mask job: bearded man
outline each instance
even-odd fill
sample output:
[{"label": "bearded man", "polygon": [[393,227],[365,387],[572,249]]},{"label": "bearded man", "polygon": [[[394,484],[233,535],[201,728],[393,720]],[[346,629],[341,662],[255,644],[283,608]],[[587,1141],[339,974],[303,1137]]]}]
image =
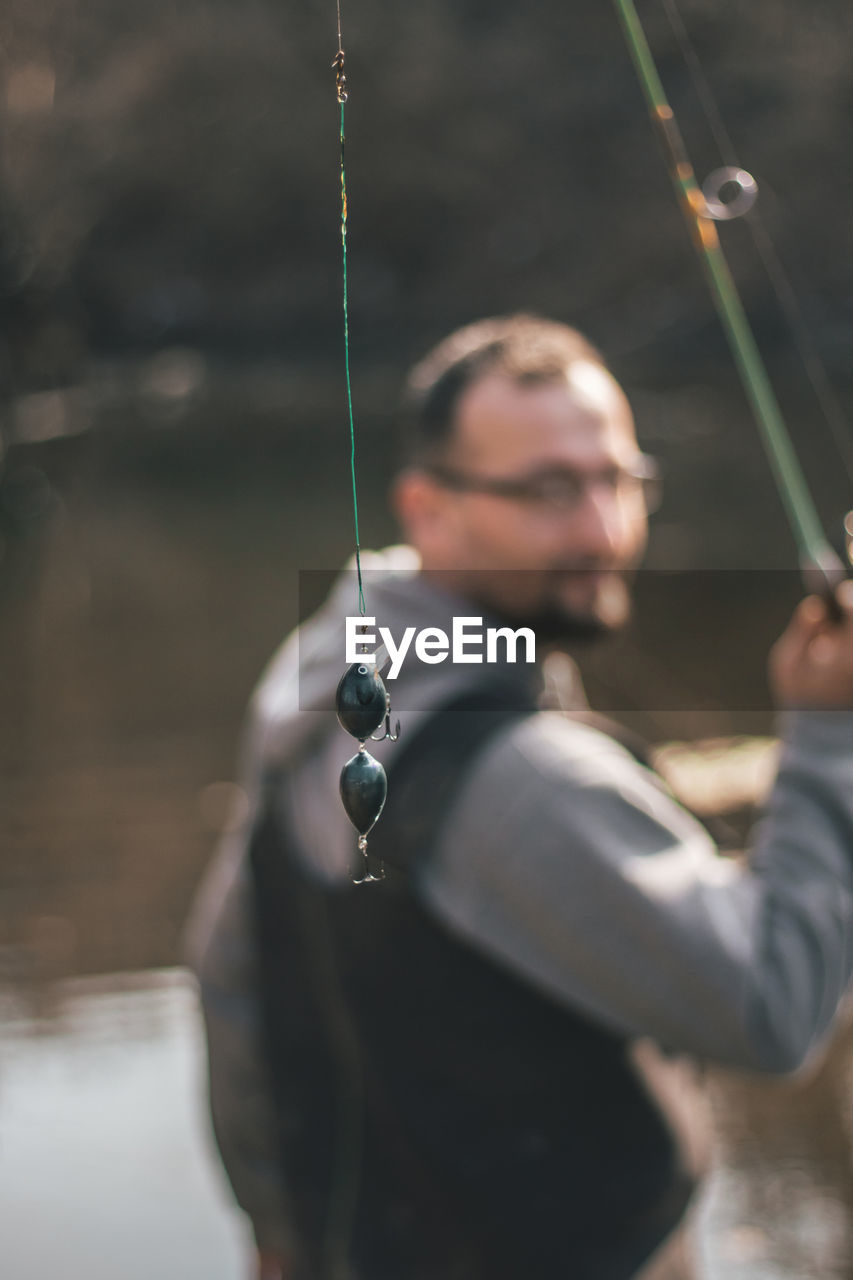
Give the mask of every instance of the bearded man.
[{"label": "bearded man", "polygon": [[[769,1073],[794,1071],[826,1034],[849,979],[853,958],[853,605],[849,583],[838,592],[843,621],[836,624],[816,597],[805,601],[772,653],[770,677],[782,716],[783,748],[778,777],[749,863],[727,860],[614,726],[592,723],[572,673],[549,680],[507,647],[492,664],[425,645],[407,656],[391,689],[404,740],[374,748],[389,768],[389,805],[370,839],[374,867],[384,858],[388,878],[368,888],[352,887],[353,833],[336,799],[338,773],[352,747],[334,721],[334,691],[344,666],[344,631],[356,594],[350,570],[317,613],[286,642],[254,696],[248,744],[252,815],[222,852],[199,900],[192,937],[209,1035],[212,1112],[220,1148],[238,1199],[253,1220],[260,1276],[322,1280],[622,1280],[641,1275],[686,1275],[670,1245],[693,1190],[691,1177],[666,1116],[635,1072],[630,1049],[639,1036],[699,1058]],[[364,558],[369,613],[393,635],[451,633],[455,619],[535,632],[539,660],[553,642],[608,635],[629,617],[631,574],[643,555],[654,466],[637,445],[629,404],[597,352],[574,329],[516,315],[482,322],[451,335],[414,370],[408,386],[409,456],[394,488],[394,505],[408,546]]]}]

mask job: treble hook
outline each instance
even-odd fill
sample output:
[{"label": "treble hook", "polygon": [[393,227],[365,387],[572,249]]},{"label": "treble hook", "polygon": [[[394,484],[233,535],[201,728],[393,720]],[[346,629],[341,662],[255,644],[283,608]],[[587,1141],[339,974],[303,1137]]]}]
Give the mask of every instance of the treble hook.
[{"label": "treble hook", "polygon": [[386,702],[385,725],[383,735],[379,737],[374,734],[369,739],[373,741],[381,742],[387,739],[394,742],[398,741],[400,736],[400,722],[398,718],[395,731],[391,733],[390,708],[390,694],[386,692]]},{"label": "treble hook", "polygon": [[375,875],[371,872],[369,859],[367,851],[367,836],[361,835],[358,842],[358,850],[362,854],[364,861],[364,875],[360,878],[352,877],[352,884],[358,885],[369,883],[379,882],[385,879],[385,873],[384,864],[380,862],[379,874]]}]

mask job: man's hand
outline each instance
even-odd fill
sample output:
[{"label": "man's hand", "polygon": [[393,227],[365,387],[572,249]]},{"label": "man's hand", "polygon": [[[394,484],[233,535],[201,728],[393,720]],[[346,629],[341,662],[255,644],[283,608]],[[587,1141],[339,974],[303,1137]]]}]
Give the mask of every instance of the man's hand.
[{"label": "man's hand", "polygon": [[769,673],[772,691],[778,706],[819,709],[853,709],[853,581],[844,581],[835,593],[843,615],[841,622],[831,621],[826,603],[816,596],[810,596],[801,602],[787,628],[770,652]]},{"label": "man's hand", "polygon": [[265,1250],[260,1250],[257,1255],[257,1261],[256,1280],[291,1280],[293,1273],[288,1262],[279,1255]]}]

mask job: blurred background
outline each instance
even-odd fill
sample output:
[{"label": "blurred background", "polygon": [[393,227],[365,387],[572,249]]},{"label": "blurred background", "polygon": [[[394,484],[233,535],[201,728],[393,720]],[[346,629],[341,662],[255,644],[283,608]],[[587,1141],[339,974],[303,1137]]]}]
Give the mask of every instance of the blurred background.
[{"label": "blurred background", "polygon": [[[198,1079],[197,1023],[180,975],[180,930],[196,883],[218,835],[240,809],[234,766],[245,699],[276,644],[300,613],[299,573],[341,564],[353,548],[341,317],[337,112],[330,62],[336,47],[334,4],[8,0],[0,17],[0,982],[13,1081],[45,1080],[41,1055],[71,1030],[125,1017],[182,1055],[183,1080]],[[363,545],[394,537],[383,495],[395,465],[394,408],[408,363],[454,326],[490,313],[526,308],[577,324],[602,348],[635,405],[643,446],[661,458],[667,480],[646,574],[655,608],[640,615],[630,647],[595,656],[591,688],[657,741],[771,731],[761,663],[769,642],[800,590],[791,572],[794,545],[671,188],[611,5],[550,0],[345,1],[351,331]],[[765,263],[784,263],[812,370],[849,452],[853,259],[848,251],[853,169],[852,11],[844,0],[680,0],[680,11],[741,163],[760,181],[759,221],[721,227],[725,246],[831,540],[838,544],[851,487]],[[814,1087],[778,1086],[779,1104],[767,1117],[747,1085],[725,1086],[721,1131],[736,1134],[723,1201],[743,1205],[722,1275],[853,1276],[849,1151],[840,1103],[848,1064],[842,1045]],[[641,14],[699,177],[729,160],[663,0],[641,0]],[[803,1217],[808,1265],[796,1262],[790,1213],[773,1218],[772,1199],[812,1206]],[[224,1280],[240,1273],[238,1223],[216,1256]],[[0,1064],[0,1130],[21,1120]],[[132,975],[120,1018],[103,974]],[[12,1255],[10,1280],[45,1275],[25,1252]],[[226,1200],[209,1165],[211,1222],[222,1223]],[[184,1263],[147,1274],[214,1275]],[[208,1171],[201,1120],[190,1143]],[[717,806],[747,814],[747,800],[729,797]],[[93,1280],[92,1260],[64,1273]]]}]

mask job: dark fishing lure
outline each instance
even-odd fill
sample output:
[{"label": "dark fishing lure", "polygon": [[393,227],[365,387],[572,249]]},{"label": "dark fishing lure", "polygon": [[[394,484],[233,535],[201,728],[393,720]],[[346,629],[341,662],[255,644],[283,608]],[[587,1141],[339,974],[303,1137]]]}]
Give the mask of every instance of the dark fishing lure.
[{"label": "dark fishing lure", "polygon": [[[399,735],[399,721],[393,734],[390,727],[390,698],[375,663],[356,662],[349,667],[340,680],[336,693],[336,713],[341,726],[360,742],[359,751],[344,765],[340,779],[340,796],[348,816],[359,834],[358,847],[364,859],[364,873],[355,883],[370,882],[384,878],[384,870],[381,866],[378,876],[371,873],[367,853],[367,836],[381,814],[387,796],[387,780],[384,768],[366,749],[366,741],[396,740]],[[385,729],[380,738],[375,733],[385,720]]]},{"label": "dark fishing lure", "polygon": [[362,747],[345,765],[341,774],[340,787],[341,798],[349,818],[361,836],[365,837],[375,824],[384,806],[387,794],[387,778],[382,765]]},{"label": "dark fishing lure", "polygon": [[339,682],[336,693],[336,713],[341,726],[349,733],[363,742],[377,730],[388,713],[389,699],[385,686],[374,664],[354,663],[346,671]]}]

